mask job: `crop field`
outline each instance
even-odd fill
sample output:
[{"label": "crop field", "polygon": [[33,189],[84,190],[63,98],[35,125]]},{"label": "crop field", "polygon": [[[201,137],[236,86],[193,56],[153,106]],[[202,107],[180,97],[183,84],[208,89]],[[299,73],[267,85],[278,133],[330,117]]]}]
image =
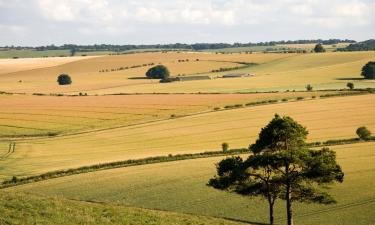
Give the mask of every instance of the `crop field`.
[{"label": "crop field", "polygon": [[267,100],[277,100],[301,97],[309,98],[311,97],[334,92],[326,91],[328,92],[302,92],[243,94],[207,94],[147,95],[87,96],[74,96],[76,97],[62,96],[58,97],[52,96],[18,95],[0,95],[0,138],[55,135],[97,129],[102,129],[128,125],[164,119],[169,119],[172,115],[181,116],[197,113],[211,111],[217,107],[222,108],[227,105],[239,104]]},{"label": "crop field", "polygon": [[[0,90],[11,92],[19,92],[36,93],[34,92],[53,93],[78,92],[82,91],[94,93],[112,93],[129,92],[129,87],[135,87],[136,92],[145,92],[139,86],[145,85],[151,89],[156,88],[155,90],[161,85],[158,81],[145,79],[145,73],[152,65],[156,65],[160,63],[166,65],[174,76],[207,73],[215,69],[224,68],[230,68],[242,65],[236,62],[245,62],[262,63],[271,61],[288,56],[287,54],[273,54],[265,55],[261,54],[247,55],[242,54],[228,55],[205,53],[189,53],[185,52],[181,53],[173,52],[175,53],[145,53],[126,55],[97,57],[56,66],[4,74],[0,74]],[[72,76],[73,84],[68,87],[64,87],[58,86],[56,81],[57,76],[62,73],[66,73]]]},{"label": "crop field", "polygon": [[[63,136],[17,141],[15,152],[3,159],[1,163],[1,177],[34,175],[53,170],[76,167],[80,166],[127,159],[145,158],[150,156],[200,152],[207,150],[218,150],[222,142],[228,142],[231,148],[246,147],[255,140],[260,129],[277,113],[291,116],[306,126],[310,133],[308,141],[324,141],[330,139],[352,138],[356,136],[355,131],[359,126],[365,125],[371,130],[375,130],[375,108],[374,95],[369,95],[300,101],[204,113],[185,117],[170,119],[123,127]],[[7,151],[9,142],[3,141],[3,152]]]},{"label": "crop field", "polygon": [[[220,92],[224,93],[243,92],[266,91],[304,90],[307,84],[311,84],[316,89],[336,89],[345,88],[347,82],[353,82],[357,88],[375,87],[375,82],[361,79],[360,72],[363,65],[370,61],[375,59],[375,52],[338,52],[319,54],[277,54],[273,53],[265,54],[261,53],[247,54],[223,54],[186,52],[152,53],[141,53],[128,55],[87,57],[86,59],[48,67],[13,72],[9,72],[12,67],[22,67],[21,63],[15,66],[11,65],[4,67],[10,69],[2,69],[8,73],[0,72],[0,90],[11,92],[42,93],[74,93],[83,92],[91,94],[136,93],[175,93]],[[199,74],[208,75],[214,78],[221,75],[236,73],[252,73],[255,77],[223,79],[216,79],[199,81],[177,82],[162,84],[155,80],[144,79],[146,71],[153,65],[162,64],[168,67],[173,76],[186,76]],[[68,73],[72,78],[74,84],[67,86],[58,86],[56,80],[57,76],[62,73]],[[255,63],[260,64],[241,69],[224,72],[214,73],[210,71],[225,68],[243,67],[237,62]],[[4,63],[14,61],[7,59]],[[83,57],[73,57],[73,59]]]},{"label": "crop field", "polygon": [[[303,49],[309,51],[313,50],[317,43],[314,43],[310,44],[291,44],[277,45],[277,47],[282,47],[294,49]],[[337,43],[339,44],[329,45],[323,45],[326,51],[333,51],[337,49],[338,48],[343,48],[351,44],[349,43]]]},{"label": "crop field", "polygon": [[[266,202],[256,198],[251,199],[211,189],[205,185],[210,177],[215,174],[215,164],[222,158],[199,159],[115,169],[65,177],[11,188],[12,191],[18,192],[35,193],[43,195],[90,201],[106,202],[129,206],[158,209],[236,219],[257,223],[267,222],[267,207]],[[340,225],[351,224],[370,224],[373,218],[373,210],[375,206],[375,193],[373,189],[375,182],[375,156],[374,151],[375,143],[362,143],[347,145],[333,146],[332,149],[336,151],[338,160],[345,173],[345,181],[329,190],[337,198],[338,204],[325,206],[305,204],[296,204],[294,211],[296,215],[295,222],[299,224],[336,224]],[[276,205],[276,219],[279,224],[285,219],[284,207],[285,203],[279,200]]]}]

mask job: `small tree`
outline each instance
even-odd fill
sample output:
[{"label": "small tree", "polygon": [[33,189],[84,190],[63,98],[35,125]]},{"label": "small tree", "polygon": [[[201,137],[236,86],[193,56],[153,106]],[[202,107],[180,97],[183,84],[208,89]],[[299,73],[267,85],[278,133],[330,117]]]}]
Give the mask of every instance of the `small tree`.
[{"label": "small tree", "polygon": [[355,89],[354,88],[354,84],[350,82],[348,82],[346,86],[351,90]]},{"label": "small tree", "polygon": [[319,53],[325,52],[325,50],[322,44],[320,43],[318,43],[314,48],[314,52]]},{"label": "small tree", "polygon": [[375,61],[371,61],[369,62],[364,66],[363,66],[361,75],[366,79],[375,79]]},{"label": "small tree", "polygon": [[229,148],[229,144],[225,142],[223,143],[222,144],[222,150],[223,152],[227,152]]},{"label": "small tree", "polygon": [[360,139],[365,140],[371,137],[371,132],[367,127],[363,126],[364,127],[359,127],[356,131],[356,133]]},{"label": "small tree", "polygon": [[165,80],[170,77],[170,73],[168,69],[168,68],[162,65],[158,65],[151,68],[146,72],[146,76],[151,79],[161,79]]},{"label": "small tree", "polygon": [[71,77],[69,75],[65,74],[61,74],[60,76],[59,74],[57,81],[59,85],[70,85],[72,82]]},{"label": "small tree", "polygon": [[308,91],[312,91],[313,90],[313,86],[309,84],[306,86],[306,90]]}]

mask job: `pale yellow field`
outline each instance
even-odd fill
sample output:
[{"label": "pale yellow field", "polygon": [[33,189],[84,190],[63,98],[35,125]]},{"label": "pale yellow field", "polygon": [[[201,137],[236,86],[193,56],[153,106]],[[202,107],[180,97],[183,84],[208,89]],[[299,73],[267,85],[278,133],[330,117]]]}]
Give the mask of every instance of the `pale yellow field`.
[{"label": "pale yellow field", "polygon": [[[311,84],[317,89],[345,88],[347,82],[354,82],[355,86],[360,88],[375,87],[375,81],[369,81],[361,80],[360,72],[363,65],[370,61],[375,60],[375,51],[367,52],[333,52],[321,54],[265,54],[261,53],[247,54],[181,53],[148,53],[114,56],[104,56],[86,59],[57,66],[4,74],[0,74],[0,91],[32,93],[36,92],[49,93],[71,93],[86,92],[90,94],[135,93],[155,93],[230,92],[281,90],[303,90],[307,84]],[[116,69],[122,67],[128,67],[150,63],[167,65],[173,75],[180,75],[205,74],[214,77],[225,74],[236,73],[253,73],[256,77],[228,79],[218,79],[161,84],[156,80],[143,79],[145,72],[152,66],[148,66],[111,72],[111,69]],[[240,70],[217,73],[208,73],[214,69],[242,66],[235,62],[250,62],[261,64]],[[73,78],[73,84],[68,86],[58,86],[56,80],[57,76],[62,73],[67,73]],[[177,61],[189,59],[189,62],[179,62]],[[98,72],[102,70],[107,70],[110,72]]]},{"label": "pale yellow field", "polygon": [[21,71],[38,69],[48,67],[52,67],[61,65],[67,63],[78,61],[84,59],[90,59],[95,57],[97,56],[92,56],[82,57],[78,56],[76,57],[60,57],[38,58],[31,58],[9,59],[0,59],[0,74],[12,73]]},{"label": "pale yellow field", "polygon": [[[105,93],[114,93],[112,89],[121,92],[128,92],[129,87],[134,87],[135,92],[143,92],[138,86],[146,85],[150,88],[162,86],[156,80],[138,79],[127,79],[130,78],[144,78],[146,72],[151,66],[142,67],[125,70],[111,72],[111,69],[116,69],[122,67],[129,67],[138,65],[154,63],[156,65],[160,63],[166,65],[170,70],[172,75],[177,75],[202,73],[206,73],[215,69],[242,66],[234,62],[249,62],[260,63],[267,62],[289,56],[285,54],[270,54],[266,55],[260,54],[247,55],[241,54],[226,55],[209,53],[143,53],[139,54],[135,54],[115,56],[106,56],[91,58],[77,62],[73,62],[57,66],[4,74],[0,74],[0,91],[34,93],[32,92],[54,93],[77,92],[81,91],[86,92],[92,92],[95,90]],[[73,84],[69,86],[57,86],[57,76],[62,73],[68,73],[72,78]],[[189,62],[178,62],[178,60],[185,60],[189,58]],[[98,72],[107,68],[110,72]]]},{"label": "pale yellow field", "polygon": [[[260,129],[277,113],[291,116],[307,127],[310,133],[308,141],[323,141],[329,139],[351,138],[356,136],[355,131],[359,126],[366,126],[371,130],[375,130],[375,103],[373,95],[360,96],[345,97],[294,102],[214,112],[150,123],[77,135],[21,141],[17,143],[16,151],[1,161],[1,177],[8,177],[14,175],[21,176],[35,174],[58,169],[75,167],[117,160],[140,158],[151,156],[184,153],[200,152],[208,150],[219,150],[222,142],[228,142],[231,148],[246,147],[255,140]],[[2,153],[7,151],[8,143],[2,143]]]}]

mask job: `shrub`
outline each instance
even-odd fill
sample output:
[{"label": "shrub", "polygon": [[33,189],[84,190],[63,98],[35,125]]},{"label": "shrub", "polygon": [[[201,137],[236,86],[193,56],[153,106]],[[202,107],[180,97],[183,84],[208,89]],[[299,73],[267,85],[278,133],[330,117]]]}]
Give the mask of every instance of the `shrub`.
[{"label": "shrub", "polygon": [[313,90],[313,86],[309,84],[306,86],[306,90],[308,91],[312,91]]},{"label": "shrub", "polygon": [[169,78],[170,73],[167,67],[166,67],[162,65],[158,65],[151,68],[146,72],[146,76],[151,79],[160,79],[167,80],[165,79]]},{"label": "shrub", "polygon": [[369,139],[371,137],[371,133],[369,129],[367,129],[364,125],[363,127],[359,127],[356,131],[356,133],[360,139],[365,140]]},{"label": "shrub", "polygon": [[325,50],[322,44],[320,43],[318,44],[314,47],[314,52],[319,53],[325,52]]},{"label": "shrub", "polygon": [[283,102],[287,102],[289,100],[287,98],[283,98],[282,100]]},{"label": "shrub", "polygon": [[315,99],[316,97],[317,96],[312,96],[312,99]]},{"label": "shrub", "polygon": [[229,148],[229,144],[225,142],[223,143],[222,144],[222,150],[223,152],[227,152]]},{"label": "shrub", "polygon": [[220,110],[220,107],[215,107],[214,110],[216,111]]},{"label": "shrub", "polygon": [[305,98],[303,97],[297,97],[298,102],[299,100],[303,100]]},{"label": "shrub", "polygon": [[366,79],[375,79],[375,61],[371,61],[369,62],[362,68],[362,72],[361,75]]},{"label": "shrub", "polygon": [[355,89],[354,88],[354,84],[350,82],[348,82],[346,86],[351,90]]},{"label": "shrub", "polygon": [[71,77],[69,75],[65,74],[61,74],[60,76],[59,74],[57,81],[59,85],[70,85],[72,82]]}]

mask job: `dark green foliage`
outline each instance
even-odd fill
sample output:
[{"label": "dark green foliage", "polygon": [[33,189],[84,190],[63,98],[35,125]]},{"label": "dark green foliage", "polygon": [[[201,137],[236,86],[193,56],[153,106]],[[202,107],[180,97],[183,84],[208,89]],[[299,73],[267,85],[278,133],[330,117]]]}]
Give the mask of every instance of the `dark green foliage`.
[{"label": "dark green foliage", "polygon": [[354,88],[354,84],[350,82],[348,82],[346,86],[351,90],[355,89]]},{"label": "dark green foliage", "polygon": [[250,148],[253,153],[248,159],[244,161],[239,157],[228,158],[220,162],[217,166],[217,174],[214,178],[210,179],[208,185],[221,190],[229,191],[248,196],[261,196],[267,199],[269,204],[270,220],[270,224],[273,224],[273,205],[278,198],[286,200],[287,215],[288,225],[293,224],[292,204],[294,201],[327,204],[335,203],[335,199],[319,187],[323,185],[325,186],[334,182],[342,182],[344,175],[340,167],[336,162],[336,153],[326,148],[316,151],[307,149],[305,141],[307,137],[308,132],[305,127],[299,124],[290,117],[280,117],[277,113],[267,126],[262,129],[255,144],[251,145]]},{"label": "dark green foliage", "polygon": [[309,84],[306,86],[306,90],[308,91],[312,91],[313,90],[313,86]]},{"label": "dark green foliage", "polygon": [[225,142],[223,143],[222,144],[222,148],[223,152],[227,152],[229,148],[229,144]]},{"label": "dark green foliage", "polygon": [[296,100],[299,101],[304,99],[304,97],[297,97]]},{"label": "dark green foliage", "polygon": [[169,78],[170,73],[167,67],[166,67],[162,65],[158,65],[151,68],[146,72],[146,76],[151,79],[160,79],[167,80],[165,79]]},{"label": "dark green foliage", "polygon": [[363,126],[364,127],[359,127],[356,131],[356,133],[360,139],[365,140],[369,139],[371,136],[371,132],[367,127]]},{"label": "dark green foliage", "polygon": [[344,48],[341,48],[337,50],[340,51],[371,51],[375,50],[375,39],[371,39],[369,40],[357,43],[350,44],[350,45]]},{"label": "dark green foliage", "polygon": [[318,44],[314,47],[314,52],[319,53],[325,52],[325,50],[322,44],[320,43]]},{"label": "dark green foliage", "polygon": [[71,77],[69,75],[65,74],[61,74],[60,76],[59,74],[57,81],[59,85],[70,85],[72,82]]},{"label": "dark green foliage", "polygon": [[369,62],[362,68],[362,72],[361,75],[366,79],[375,79],[375,61],[371,61]]}]

